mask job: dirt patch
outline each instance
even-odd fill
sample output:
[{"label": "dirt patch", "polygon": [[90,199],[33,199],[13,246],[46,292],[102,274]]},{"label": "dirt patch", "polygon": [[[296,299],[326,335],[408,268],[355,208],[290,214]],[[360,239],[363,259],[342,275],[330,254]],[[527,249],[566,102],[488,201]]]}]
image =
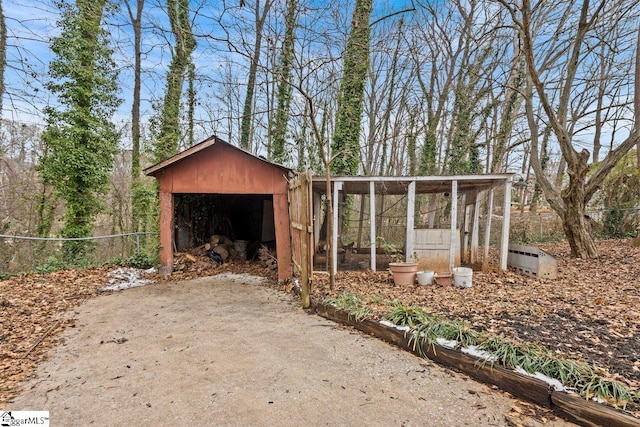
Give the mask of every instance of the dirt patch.
[{"label": "dirt patch", "polygon": [[142,423],[157,425],[187,423],[197,425],[299,425],[302,419],[307,425],[513,425],[524,422],[528,425],[570,425],[531,405],[520,403],[497,391],[384,343],[304,312],[296,298],[257,283],[260,279],[242,275],[225,275],[180,282],[164,282],[117,292],[91,299],[66,316],[78,319],[62,336],[65,343],[50,352],[50,360],[40,365],[36,376],[9,406],[13,409],[49,410],[54,425],[74,425],[81,419],[83,425],[118,425]]}]

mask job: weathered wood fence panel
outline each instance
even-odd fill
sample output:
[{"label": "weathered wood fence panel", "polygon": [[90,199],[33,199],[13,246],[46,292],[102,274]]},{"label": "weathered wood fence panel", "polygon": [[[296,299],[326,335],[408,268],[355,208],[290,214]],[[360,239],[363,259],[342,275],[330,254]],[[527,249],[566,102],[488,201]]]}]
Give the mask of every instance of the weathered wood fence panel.
[{"label": "weathered wood fence panel", "polygon": [[303,308],[307,308],[311,305],[309,296],[311,283],[313,247],[312,239],[313,234],[311,195],[311,187],[312,183],[311,174],[309,171],[305,173],[301,173],[291,180],[289,184],[289,205],[291,225],[291,245],[294,270],[294,275],[300,278],[301,294],[301,299]]}]

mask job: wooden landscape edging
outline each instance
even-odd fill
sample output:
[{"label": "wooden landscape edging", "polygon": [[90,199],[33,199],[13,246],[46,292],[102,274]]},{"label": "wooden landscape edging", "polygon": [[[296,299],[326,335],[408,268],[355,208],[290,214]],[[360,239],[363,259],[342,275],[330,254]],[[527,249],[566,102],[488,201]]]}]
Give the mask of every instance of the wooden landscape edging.
[{"label": "wooden landscape edging", "polygon": [[[426,343],[423,347],[423,354],[428,358],[438,363],[455,369],[477,380],[494,385],[515,396],[552,409],[560,417],[583,426],[616,426],[625,427],[640,426],[640,420],[608,406],[583,398],[578,395],[554,390],[550,385],[541,380],[521,374],[497,365],[483,364],[480,359],[462,352],[437,345],[433,348]],[[335,322],[351,326],[363,332],[381,339],[420,356],[419,352],[409,342],[410,336],[399,330],[370,319],[357,320],[347,312],[328,305],[314,303],[312,307],[317,314]]]}]

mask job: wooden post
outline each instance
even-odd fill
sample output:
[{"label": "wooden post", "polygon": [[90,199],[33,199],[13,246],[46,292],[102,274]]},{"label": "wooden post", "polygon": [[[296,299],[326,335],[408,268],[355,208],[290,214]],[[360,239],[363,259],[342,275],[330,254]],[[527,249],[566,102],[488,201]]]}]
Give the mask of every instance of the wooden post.
[{"label": "wooden post", "polygon": [[416,193],[416,181],[410,182],[408,187],[407,204],[406,232],[405,249],[405,262],[413,262],[414,238],[415,207]]},{"label": "wooden post", "polygon": [[313,213],[312,217],[313,221],[313,236],[314,248],[317,248],[319,243],[319,238],[322,220],[322,211],[321,213],[322,206],[321,195],[318,193],[313,193]]},{"label": "wooden post", "polygon": [[356,246],[358,253],[360,252],[362,245],[363,222],[364,213],[365,205],[365,195],[361,193],[360,198],[360,208],[358,226],[358,230]]},{"label": "wooden post", "polygon": [[369,185],[369,195],[370,199],[369,203],[370,219],[370,241],[371,239],[370,248],[370,267],[372,271],[376,271],[376,242],[377,238],[376,233],[376,211],[375,188],[375,182],[370,180]]},{"label": "wooden post", "polygon": [[159,193],[160,203],[160,261],[161,263],[160,274],[164,276],[170,276],[173,270],[173,233],[174,229],[173,225],[174,219],[174,197],[172,193],[161,188]]},{"label": "wooden post", "polygon": [[310,210],[312,209],[310,195],[312,190],[311,181],[311,174],[309,170],[305,173],[300,175],[301,182],[300,192],[301,190],[301,206],[302,212],[301,216],[303,228],[301,235],[301,258],[302,262],[301,281],[301,299],[302,309],[310,308],[310,291],[312,264],[311,248],[309,246],[312,240],[312,231],[311,220],[312,216]]},{"label": "wooden post", "polygon": [[512,187],[511,178],[505,180],[504,198],[503,215],[503,220],[501,238],[500,263],[500,270],[507,270],[507,260],[509,241],[510,217],[511,195],[511,191]]},{"label": "wooden post", "polygon": [[451,193],[451,212],[450,217],[451,223],[450,240],[449,263],[449,271],[452,272],[454,267],[456,247],[455,246],[456,235],[457,215],[458,194],[457,187],[457,180],[453,180],[451,184],[452,188]]},{"label": "wooden post", "polygon": [[473,221],[471,235],[471,240],[470,263],[477,263],[478,259],[479,232],[479,218],[480,202],[480,198],[477,192],[474,194],[473,215]]},{"label": "wooden post", "polygon": [[291,236],[291,219],[289,213],[288,193],[282,194],[273,194],[274,218],[274,222],[276,238],[276,253],[278,265],[278,280],[281,281],[287,280],[293,276]]},{"label": "wooden post", "polygon": [[483,270],[486,270],[488,266],[490,239],[492,223],[493,210],[494,198],[494,190],[492,187],[489,191],[489,195],[487,204],[486,223],[485,233],[484,240],[484,247],[483,260],[482,264],[483,266]]}]

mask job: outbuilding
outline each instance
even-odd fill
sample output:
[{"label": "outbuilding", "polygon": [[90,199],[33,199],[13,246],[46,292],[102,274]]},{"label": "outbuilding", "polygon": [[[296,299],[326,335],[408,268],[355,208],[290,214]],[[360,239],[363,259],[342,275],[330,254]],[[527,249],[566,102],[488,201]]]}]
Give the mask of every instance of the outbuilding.
[{"label": "outbuilding", "polygon": [[174,251],[204,243],[211,235],[220,234],[234,240],[265,244],[275,248],[278,264],[278,279],[283,280],[292,277],[292,261],[290,223],[288,199],[288,181],[292,176],[292,170],[252,154],[214,136],[144,170],[145,175],[156,177],[159,185],[160,219],[160,250],[161,272],[166,275],[172,272]]}]

